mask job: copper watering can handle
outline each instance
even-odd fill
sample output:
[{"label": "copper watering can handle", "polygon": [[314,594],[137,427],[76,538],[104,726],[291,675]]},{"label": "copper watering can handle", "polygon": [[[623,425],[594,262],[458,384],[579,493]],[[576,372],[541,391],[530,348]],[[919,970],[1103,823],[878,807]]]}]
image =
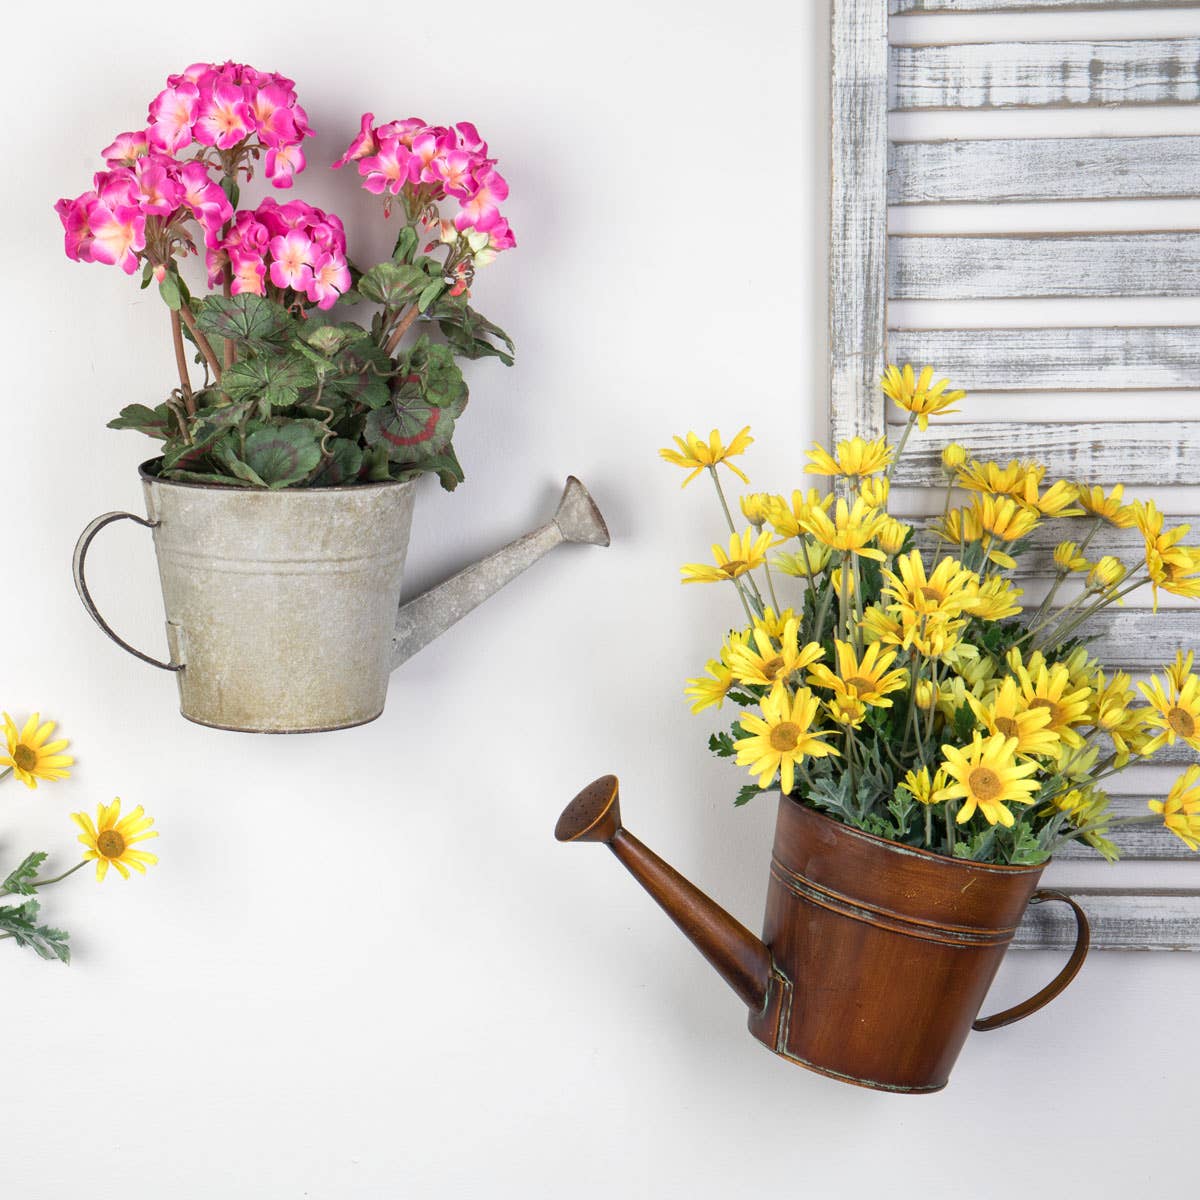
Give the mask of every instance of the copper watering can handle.
[{"label": "copper watering can handle", "polygon": [[97,534],[105,527],[119,520],[128,519],[146,528],[155,529],[159,522],[148,520],[128,512],[114,511],[102,515],[94,519],[81,534],[74,551],[72,568],[76,590],[87,612],[103,632],[116,644],[137,658],[151,665],[174,673],[184,669],[184,664],[164,663],[138,650],[120,637],[107,623],[98,610],[87,586],[84,569],[86,554]]},{"label": "copper watering can handle", "polygon": [[1074,949],[1067,963],[1054,979],[1032,997],[1022,1003],[990,1017],[976,1020],[971,1027],[976,1031],[990,1031],[1013,1023],[1028,1016],[1053,1000],[1070,984],[1082,966],[1090,945],[1090,927],[1085,913],[1072,898],[1060,892],[1038,889],[1031,898],[1032,905],[1048,901],[1060,901],[1070,906],[1074,913],[1077,926],[1077,935]]}]

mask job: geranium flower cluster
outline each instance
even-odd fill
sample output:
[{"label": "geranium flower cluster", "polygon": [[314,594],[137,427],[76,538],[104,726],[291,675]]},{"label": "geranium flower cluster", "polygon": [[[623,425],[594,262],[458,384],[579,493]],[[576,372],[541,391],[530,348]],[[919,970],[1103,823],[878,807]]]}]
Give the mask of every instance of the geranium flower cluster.
[{"label": "geranium flower cluster", "polygon": [[[431,126],[418,117],[375,125],[373,113],[362,115],[360,131],[334,167],[356,162],[364,190],[386,198],[404,195],[411,216],[421,216],[428,227],[439,226],[439,240],[452,244],[460,235],[467,243],[475,266],[490,264],[498,253],[516,246],[515,238],[499,207],[508,196],[508,184],[496,168],[496,160],[488,157],[488,146],[471,122],[460,122],[452,127]],[[447,197],[458,201],[459,209],[451,220],[442,219],[435,206]]]},{"label": "geranium flower cluster", "polygon": [[207,254],[210,285],[221,282],[227,261],[232,273],[232,293],[264,295],[267,282],[280,289],[292,289],[322,309],[329,309],[351,285],[351,275],[346,256],[346,237],[342,221],[337,216],[297,200],[281,205],[268,196],[255,210],[239,212],[226,238]]},{"label": "geranium flower cluster", "polygon": [[265,174],[276,187],[291,187],[294,175],[305,168],[302,139],[312,135],[306,112],[298,103],[293,81],[275,73],[259,71],[247,65],[228,62],[220,66],[199,62],[168,78],[167,86],[150,105],[146,135],[151,148],[175,156],[194,143],[223,152],[246,149],[256,158],[260,149],[266,149]]},{"label": "geranium flower cluster", "polygon": [[214,248],[219,242],[222,227],[234,211],[223,189],[210,178],[206,165],[200,161],[182,162],[149,148],[145,134],[121,134],[103,153],[109,170],[96,173],[92,189],[73,199],[61,199],[54,205],[65,230],[65,252],[72,260],[120,266],[128,275],[136,272],[143,255],[161,272],[177,248],[196,249],[183,224],[193,217],[204,229],[206,245]]}]

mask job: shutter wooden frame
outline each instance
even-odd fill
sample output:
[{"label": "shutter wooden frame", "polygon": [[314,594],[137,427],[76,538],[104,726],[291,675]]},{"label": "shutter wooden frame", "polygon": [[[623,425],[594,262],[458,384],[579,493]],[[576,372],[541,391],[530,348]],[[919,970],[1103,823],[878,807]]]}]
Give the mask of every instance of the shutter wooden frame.
[{"label": "shutter wooden frame", "polygon": [[[888,330],[887,299],[1142,295],[1200,297],[1200,232],[888,236],[888,202],[896,205],[1200,197],[1200,136],[888,141],[889,103],[911,112],[939,108],[1046,108],[1082,104],[1200,103],[1200,38],[1148,39],[889,47],[888,15],[1200,7],[1197,0],[834,0],[831,32],[830,427],[832,440],[881,437],[887,426],[878,382],[887,361],[935,362],[964,387],[990,392],[1200,389],[1200,326],[997,330]],[[1196,420],[1030,424],[1022,430],[1054,472],[1097,483],[1200,484],[1200,404]],[[1200,950],[1200,889],[1115,887],[1070,889],[1089,913],[1096,948]],[[1105,662],[1136,670],[1160,659],[1162,644],[1200,645],[1200,611],[1191,608],[1160,615],[1154,624],[1133,609],[1108,615],[1098,650]],[[934,479],[943,443],[961,440],[981,457],[1012,457],[1012,437],[995,424],[982,422],[914,435],[895,482],[918,487]],[[1074,933],[1053,905],[1032,910],[1013,944],[1021,948],[1069,948]],[[1131,859],[1177,859],[1189,853],[1175,838],[1135,828],[1123,835],[1123,852]],[[1053,540],[1043,535],[1022,567],[1035,573],[1049,564]],[[1117,811],[1145,811],[1146,788],[1113,796]],[[1117,552],[1130,540],[1122,531],[1105,531],[1097,540]],[[1196,759],[1184,745],[1154,760],[1178,765]],[[1031,261],[1039,265],[1037,293],[1025,285]],[[1165,253],[1171,256],[1171,272],[1153,269]],[[1087,854],[1073,848],[1059,858],[1073,861]]]}]

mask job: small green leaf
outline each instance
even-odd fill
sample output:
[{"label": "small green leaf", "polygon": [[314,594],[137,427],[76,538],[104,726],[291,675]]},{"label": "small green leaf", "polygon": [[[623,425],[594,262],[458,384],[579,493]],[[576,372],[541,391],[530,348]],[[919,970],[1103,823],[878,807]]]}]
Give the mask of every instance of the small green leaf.
[{"label": "small green leaf", "polygon": [[235,176],[223,176],[220,182],[220,186],[234,209],[238,207],[240,196],[240,190]]},{"label": "small green leaf", "polygon": [[332,357],[352,343],[365,340],[370,336],[360,327],[351,323],[323,325],[304,334],[304,341],[321,353]]},{"label": "small green leaf", "polygon": [[415,301],[429,284],[429,276],[417,267],[389,262],[382,262],[373,267],[363,275],[358,285],[358,290],[365,299],[396,309]]},{"label": "small green leaf", "polygon": [[392,256],[395,263],[400,264],[411,264],[418,244],[418,235],[416,229],[410,225],[406,225],[401,229],[397,239]]},{"label": "small green leaf", "polygon": [[0,905],[0,933],[10,934],[19,946],[33,949],[44,960],[56,959],[64,963],[69,963],[70,957],[68,934],[64,931],[36,923],[40,907],[38,900],[30,899],[18,905]]},{"label": "small green leaf", "polygon": [[743,806],[761,794],[763,790],[759,788],[756,784],[748,784],[742,786],[734,800],[734,806]]},{"label": "small green leaf", "polygon": [[243,462],[266,486],[276,490],[300,482],[316,469],[322,458],[319,436],[308,423],[292,421],[279,426],[257,429],[246,438]]},{"label": "small green leaf", "polygon": [[249,344],[254,347],[285,341],[292,335],[295,323],[284,307],[261,297],[244,292],[232,297],[211,294],[203,302],[197,314],[197,324],[204,333]]},{"label": "small green leaf", "polygon": [[437,279],[427,285],[420,294],[417,304],[419,312],[425,313],[431,304],[439,298],[446,289],[446,285],[443,279]]},{"label": "small green leaf", "polygon": [[732,757],[736,752],[733,742],[733,738],[729,732],[713,733],[708,740],[708,749],[718,757]]},{"label": "small green leaf", "polygon": [[159,439],[168,439],[176,428],[176,422],[168,406],[164,403],[152,409],[140,404],[130,405],[121,410],[119,416],[108,422],[108,429],[132,429]]},{"label": "small green leaf", "polygon": [[30,885],[36,879],[39,869],[48,857],[46,852],[32,852],[0,883],[0,893],[31,895],[37,890]]},{"label": "small green leaf", "polygon": [[265,419],[271,408],[287,408],[297,403],[301,390],[316,385],[317,377],[313,364],[294,351],[290,353],[263,353],[233,364],[222,375],[221,386],[233,400],[256,399],[261,401],[260,408]]},{"label": "small green leaf", "polygon": [[313,482],[313,486],[322,487],[337,486],[355,481],[363,465],[363,452],[355,442],[344,438],[336,438],[329,445],[326,452],[331,456]]}]

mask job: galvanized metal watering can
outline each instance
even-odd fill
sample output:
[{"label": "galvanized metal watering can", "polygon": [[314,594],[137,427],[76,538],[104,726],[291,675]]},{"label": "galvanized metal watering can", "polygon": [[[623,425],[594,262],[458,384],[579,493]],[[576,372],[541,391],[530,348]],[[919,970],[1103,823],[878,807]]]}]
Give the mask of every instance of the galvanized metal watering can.
[{"label": "galvanized metal watering can", "polygon": [[[415,494],[414,482],[389,482],[342,487],[268,491],[184,483],[158,478],[153,460],[140,468],[148,518],[125,512],[108,512],[89,523],[76,544],[73,567],[76,588],[88,613],[114,642],[143,661],[177,675],[183,717],[204,725],[247,732],[295,733],[325,731],[367,723],[382,713],[390,672],[557,545],[569,542],[608,546],[610,538],[603,518],[584,486],[571,476],[552,520],[402,606],[400,596]],[[164,663],[132,647],[110,628],[92,600],[85,577],[85,557],[98,531],[122,519],[153,529],[171,659]]]},{"label": "galvanized metal watering can", "polygon": [[[604,776],[581,791],[562,813],[555,830],[557,840],[605,843],[747,1005],[751,1035],[780,1057],[843,1081],[893,1092],[926,1093],[943,1088],[970,1030],[990,1031],[1028,1016],[1058,995],[1079,971],[1089,947],[1089,923],[1079,906],[1065,894],[1037,889],[1043,866],[1018,867],[953,859],[880,838],[837,822],[788,796],[780,796],[762,940],[753,934],[622,827],[616,777]],[[1025,1002],[981,1021],[977,1014],[1028,904],[1052,900],[1070,905],[1077,923],[1076,944],[1068,962],[1051,983]]]}]

